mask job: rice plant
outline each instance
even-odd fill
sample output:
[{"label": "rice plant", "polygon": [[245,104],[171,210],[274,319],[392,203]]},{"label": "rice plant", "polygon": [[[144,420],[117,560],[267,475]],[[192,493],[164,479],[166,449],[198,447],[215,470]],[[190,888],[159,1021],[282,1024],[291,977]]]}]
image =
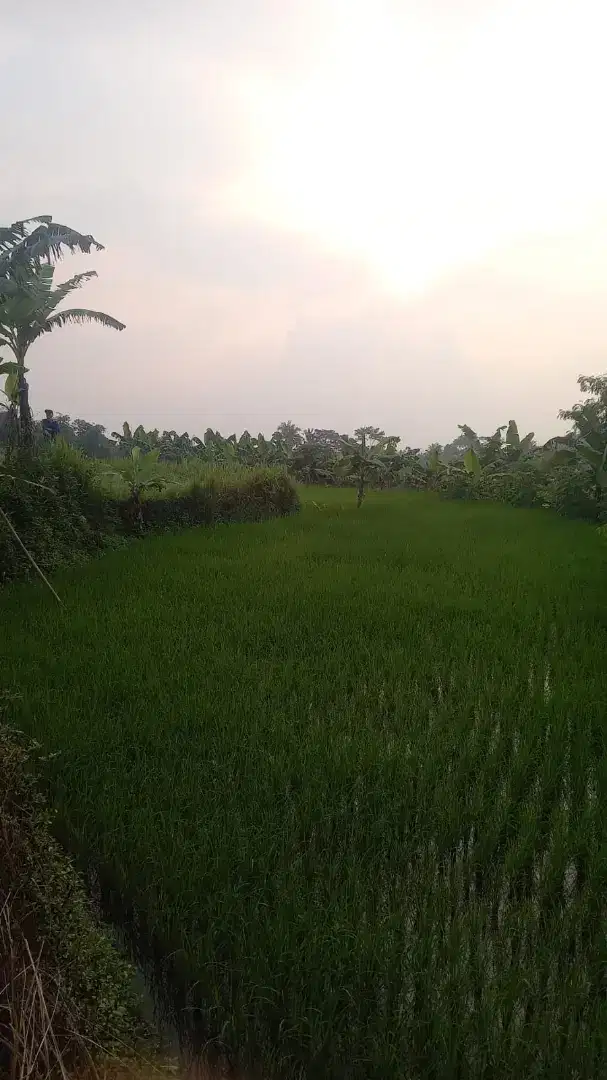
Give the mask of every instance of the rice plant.
[{"label": "rice plant", "polygon": [[365,1078],[595,1077],[603,1072],[607,1023],[605,922],[607,778],[604,723],[607,586],[603,543],[593,528],[545,513],[477,503],[442,502],[428,494],[370,492],[358,513],[348,491],[311,492],[299,516],[156,537],[55,576],[65,604],[61,610],[35,585],[10,586],[0,598],[6,670],[23,689],[17,721],[59,756],[49,761],[49,778],[68,841],[108,884],[108,897],[156,979],[157,994],[193,1043],[231,1049],[243,1063],[263,1063],[264,1075]]}]

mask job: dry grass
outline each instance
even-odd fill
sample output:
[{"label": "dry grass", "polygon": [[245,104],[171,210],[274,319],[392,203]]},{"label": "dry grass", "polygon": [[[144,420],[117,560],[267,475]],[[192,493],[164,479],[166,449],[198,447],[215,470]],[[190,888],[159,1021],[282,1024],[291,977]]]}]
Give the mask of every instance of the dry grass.
[{"label": "dry grass", "polygon": [[58,1003],[58,992],[50,998],[40,969],[41,953],[34,957],[27,939],[13,915],[11,897],[7,897],[0,910],[0,1045],[3,1051],[2,1058],[12,1080],[29,1080],[36,1077],[60,1076],[67,1077],[63,1053],[55,1032],[54,1022]]}]

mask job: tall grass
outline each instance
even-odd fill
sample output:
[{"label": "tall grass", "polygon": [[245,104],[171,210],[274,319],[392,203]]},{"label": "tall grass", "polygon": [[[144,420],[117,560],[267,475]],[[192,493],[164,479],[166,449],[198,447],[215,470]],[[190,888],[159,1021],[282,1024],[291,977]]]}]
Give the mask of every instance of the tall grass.
[{"label": "tall grass", "polygon": [[0,599],[0,619],[8,627],[4,664],[25,693],[19,722],[61,756],[49,763],[49,776],[70,842],[112,880],[115,891],[166,961],[167,993],[185,1009],[180,1019],[281,1074],[359,1078],[593,1077],[602,1074],[607,1034],[605,927],[607,765],[604,722],[607,582],[604,545],[593,529],[542,513],[480,504],[442,503],[427,495],[372,494],[358,514],[350,492],[315,491],[299,517],[162,536],[56,576],[66,606],[61,614],[34,585],[12,586]]},{"label": "tall grass", "polygon": [[129,461],[121,459],[110,469],[107,462],[91,460],[60,439],[36,457],[13,462],[11,472],[0,470],[0,503],[3,519],[0,523],[0,583],[36,570],[39,574],[66,563],[85,559],[97,551],[124,544],[126,536],[142,536],[147,530],[173,530],[195,525],[210,525],[232,521],[257,521],[282,514],[294,513],[298,508],[298,498],[293,484],[282,469],[235,467],[216,468],[188,462],[181,465],[143,465],[143,478],[129,473]]},{"label": "tall grass", "polygon": [[[248,483],[252,477],[273,478],[282,473],[280,469],[242,465],[237,462],[226,464],[209,464],[195,458],[187,458],[179,462],[159,462],[154,472],[162,479],[161,493],[151,493],[151,498],[158,497],[169,498],[178,496],[196,487],[214,486],[220,488],[236,487]],[[128,467],[128,459],[115,459],[110,463],[99,460],[91,461],[97,487],[106,493],[116,498],[126,498],[129,493],[129,484],[121,479],[121,471]]]}]

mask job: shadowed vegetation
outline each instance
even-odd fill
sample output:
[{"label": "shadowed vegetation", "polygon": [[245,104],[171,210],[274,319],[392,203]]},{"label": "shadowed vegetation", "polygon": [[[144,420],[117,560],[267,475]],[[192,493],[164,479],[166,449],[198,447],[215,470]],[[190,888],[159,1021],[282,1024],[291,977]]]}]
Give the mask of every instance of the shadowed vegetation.
[{"label": "shadowed vegetation", "polygon": [[35,585],[12,585],[0,597],[2,623],[11,627],[5,647],[5,670],[27,691],[15,714],[20,724],[61,755],[48,764],[49,779],[69,843],[112,884],[115,911],[146,927],[147,961],[161,957],[159,992],[177,1011],[179,1025],[202,1044],[209,1035],[277,1072],[318,1078],[600,1076],[607,1032],[604,991],[605,785],[604,666],[607,592],[603,542],[595,529],[548,514],[469,502],[441,502],[433,495],[369,492],[359,512],[351,491],[314,488],[300,516],[161,536],[55,575],[65,608]]}]

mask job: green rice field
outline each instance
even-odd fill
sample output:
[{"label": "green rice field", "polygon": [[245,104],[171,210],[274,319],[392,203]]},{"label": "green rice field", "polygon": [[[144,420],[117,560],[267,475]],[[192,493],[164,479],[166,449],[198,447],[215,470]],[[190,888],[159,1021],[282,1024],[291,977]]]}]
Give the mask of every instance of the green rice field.
[{"label": "green rice field", "polygon": [[589,1078],[604,1075],[607,1056],[607,756],[607,545],[594,528],[540,511],[440,500],[426,493],[371,493],[358,513],[353,490],[304,490],[301,514],[260,524],[228,525],[150,538],[53,576],[64,609],[38,584],[13,585],[0,593],[4,686],[19,693],[13,721],[57,755],[48,761],[49,783],[69,845],[107,881],[143,956],[164,973],[157,988],[167,1010],[172,1001],[180,1028],[236,1050],[243,1063],[262,1064],[264,1076],[390,1080],[414,1078]]}]

